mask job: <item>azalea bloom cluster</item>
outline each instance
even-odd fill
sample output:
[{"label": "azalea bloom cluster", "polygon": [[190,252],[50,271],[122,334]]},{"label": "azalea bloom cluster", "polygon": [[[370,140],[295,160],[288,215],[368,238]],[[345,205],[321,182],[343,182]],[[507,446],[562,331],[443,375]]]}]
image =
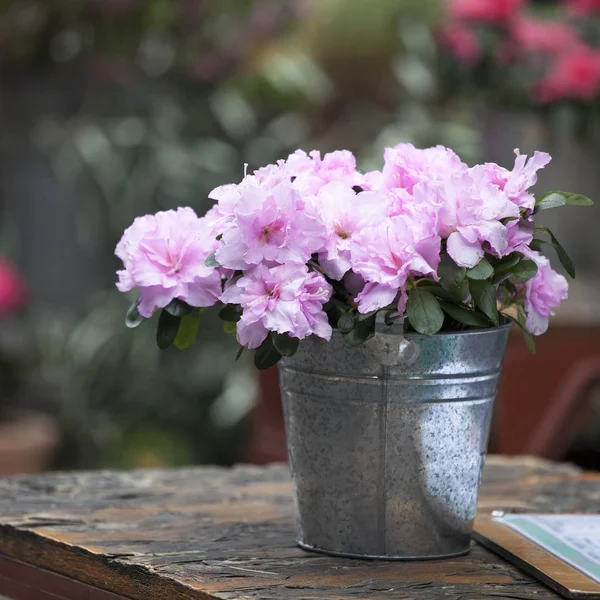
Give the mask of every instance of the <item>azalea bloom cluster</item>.
[{"label": "azalea bloom cluster", "polygon": [[600,0],[565,0],[556,6],[554,18],[549,18],[547,11],[542,19],[535,16],[533,2],[526,0],[447,0],[448,20],[440,32],[442,44],[449,49],[459,63],[468,68],[479,66],[487,60],[503,69],[522,70],[527,74],[521,79],[532,82],[530,90],[523,90],[536,102],[544,104],[567,100],[590,102],[596,99],[600,93],[600,52],[595,42],[600,24]]},{"label": "azalea bloom cluster", "polygon": [[[363,174],[357,170],[354,156],[346,150],[327,154],[296,152],[289,157],[245,176],[239,184],[222,185],[209,195],[217,203],[201,218],[190,207],[139,217],[125,233],[115,252],[125,266],[119,273],[119,291],[139,290],[139,298],[129,316],[134,323],[160,310],[159,337],[166,347],[182,333],[176,329],[186,322],[198,323],[195,309],[221,303],[221,317],[234,324],[240,346],[271,350],[276,357],[293,352],[299,340],[314,335],[328,340],[336,327],[351,345],[359,345],[371,335],[376,312],[384,310],[407,319],[414,331],[432,335],[442,328],[487,327],[500,323],[499,310],[517,309],[517,321],[531,334],[543,334],[555,307],[567,296],[567,282],[539,251],[542,245],[554,246],[571,271],[570,261],[554,236],[548,230],[534,228],[533,215],[540,210],[566,204],[591,204],[585,197],[555,192],[536,199],[529,190],[537,181],[537,171],[549,163],[550,155],[537,151],[530,158],[517,154],[512,170],[490,163],[469,167],[451,150],[441,146],[421,150],[406,142],[385,150],[383,170]],[[168,324],[176,324],[169,339]]]}]

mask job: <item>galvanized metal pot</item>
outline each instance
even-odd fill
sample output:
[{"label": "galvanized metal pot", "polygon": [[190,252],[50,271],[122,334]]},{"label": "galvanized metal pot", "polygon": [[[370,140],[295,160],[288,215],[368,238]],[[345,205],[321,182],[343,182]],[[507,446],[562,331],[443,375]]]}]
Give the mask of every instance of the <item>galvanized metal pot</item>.
[{"label": "galvanized metal pot", "polygon": [[342,556],[387,559],[422,559],[462,555],[469,550],[482,469],[485,458],[492,411],[510,324],[498,328],[423,336],[418,334],[378,334],[362,348],[349,348],[336,331],[330,343],[314,337],[303,341],[296,355],[279,363],[289,459],[296,494],[300,546],[304,549]]}]

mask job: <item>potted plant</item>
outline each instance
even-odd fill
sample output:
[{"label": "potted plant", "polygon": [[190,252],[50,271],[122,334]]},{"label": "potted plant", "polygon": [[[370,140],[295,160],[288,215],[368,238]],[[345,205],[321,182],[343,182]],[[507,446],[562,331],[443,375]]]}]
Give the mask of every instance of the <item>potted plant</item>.
[{"label": "potted plant", "polygon": [[201,218],[190,207],[140,217],[127,229],[115,252],[125,266],[118,274],[120,291],[140,290],[126,318],[132,328],[158,312],[157,343],[162,348],[185,348],[193,342],[203,307],[221,303],[220,315],[243,348],[254,349],[255,366],[266,369],[279,361],[289,455],[299,515],[299,544],[304,548],[332,554],[378,558],[426,558],[457,555],[468,550],[493,403],[509,328],[516,321],[532,348],[532,336],[545,332],[552,311],[567,295],[567,279],[553,270],[540,249],[553,246],[567,271],[574,276],[574,266],[552,232],[534,225],[534,216],[546,209],[567,205],[592,205],[588,197],[555,191],[536,198],[528,191],[550,158],[549,154],[517,155],[512,171],[491,163],[467,167],[454,152],[441,146],[420,150],[408,143],[386,149],[383,170],[362,174],[348,151],[308,155],[301,151],[244,177],[241,183],[221,186],[209,195],[217,203]]}]

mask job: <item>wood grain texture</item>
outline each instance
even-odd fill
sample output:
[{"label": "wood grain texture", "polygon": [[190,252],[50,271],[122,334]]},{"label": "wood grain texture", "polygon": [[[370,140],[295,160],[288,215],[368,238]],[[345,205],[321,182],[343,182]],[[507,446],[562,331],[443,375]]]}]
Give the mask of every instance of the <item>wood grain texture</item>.
[{"label": "wood grain texture", "polygon": [[127,600],[125,597],[78,581],[4,556],[0,556],[0,589],[6,596],[0,596],[0,600]]},{"label": "wood grain texture", "polygon": [[[244,466],[232,469],[205,468],[52,474],[0,480],[0,553],[136,600],[260,599],[303,599],[382,598],[478,600],[485,598],[555,599],[554,593],[478,545],[468,556],[444,561],[390,563],[331,558],[304,552],[295,547],[295,523],[288,472],[285,466],[255,467]],[[490,457],[486,465],[480,505],[481,513],[495,509],[554,512],[590,512],[596,510],[600,501],[600,479],[569,466],[525,458],[507,459]]]}]

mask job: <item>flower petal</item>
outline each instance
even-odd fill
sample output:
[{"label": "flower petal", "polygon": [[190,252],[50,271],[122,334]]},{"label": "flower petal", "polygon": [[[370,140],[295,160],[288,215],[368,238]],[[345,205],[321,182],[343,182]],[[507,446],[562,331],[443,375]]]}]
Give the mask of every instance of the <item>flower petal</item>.
[{"label": "flower petal", "polygon": [[367,283],[361,293],[356,298],[359,304],[358,311],[361,313],[368,313],[386,306],[393,302],[398,292],[397,289],[389,286],[375,283]]},{"label": "flower petal", "polygon": [[459,232],[454,232],[448,237],[447,244],[447,252],[458,266],[470,268],[475,266],[484,255],[484,252],[479,242],[472,243],[465,240]]}]

